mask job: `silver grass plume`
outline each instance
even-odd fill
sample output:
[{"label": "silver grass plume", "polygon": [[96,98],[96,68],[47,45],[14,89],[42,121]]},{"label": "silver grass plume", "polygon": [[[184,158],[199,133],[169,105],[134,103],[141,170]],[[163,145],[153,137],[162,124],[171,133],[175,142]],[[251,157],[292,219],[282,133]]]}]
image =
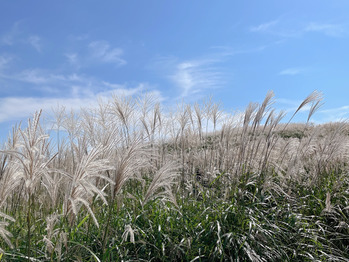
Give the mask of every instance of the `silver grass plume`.
[{"label": "silver grass plume", "polygon": [[28,119],[28,127],[23,131],[19,128],[19,139],[17,148],[0,151],[4,153],[10,155],[12,159],[9,164],[10,165],[9,170],[12,168],[17,181],[23,181],[27,196],[29,196],[33,193],[35,189],[40,183],[42,176],[50,182],[51,178],[49,172],[49,165],[55,157],[57,155],[50,156],[49,141],[48,142],[49,136],[44,133],[40,125],[40,118],[42,111],[38,111],[34,116],[32,121]]},{"label": "silver grass plume", "polygon": [[[7,244],[9,246],[12,248],[13,248],[13,246],[9,238],[12,237],[12,236],[11,232],[8,231],[4,228],[9,225],[9,223],[5,221],[0,221],[0,236]],[[12,218],[12,217],[5,214],[1,212],[0,213],[0,217],[4,218],[5,219],[9,220],[13,222],[16,220]],[[3,251],[0,246],[0,253],[3,253]]]},{"label": "silver grass plume", "polygon": [[129,224],[125,226],[125,229],[123,234],[122,235],[122,243],[126,241],[127,241],[128,237],[130,238],[130,242],[134,244],[135,242],[135,234],[136,230],[133,230],[131,226],[131,224],[130,226]]},{"label": "silver grass plume", "polygon": [[160,197],[165,198],[169,200],[176,205],[176,201],[171,188],[179,174],[178,169],[178,165],[174,162],[168,162],[157,171],[154,176],[152,181],[148,187],[143,200],[143,205],[147,203],[149,200]]},{"label": "silver grass plume", "polygon": [[147,151],[144,149],[141,138],[136,138],[130,142],[129,146],[126,148],[121,148],[116,151],[115,156],[112,156],[110,160],[114,167],[113,182],[112,195],[113,200],[122,189],[123,185],[130,179],[135,177],[136,173],[143,168],[145,168],[148,166],[148,162]]},{"label": "silver grass plume", "polygon": [[114,168],[110,165],[108,159],[100,159],[100,156],[103,155],[105,149],[101,144],[86,154],[82,156],[76,167],[72,175],[63,171],[59,171],[68,178],[70,182],[65,193],[64,210],[64,214],[67,215],[72,214],[76,217],[81,206],[85,207],[93,219],[94,223],[99,226],[94,214],[90,206],[90,201],[94,195],[98,195],[106,205],[105,193],[95,185],[95,179],[98,178],[108,181],[111,185],[114,181],[107,177],[106,172]]}]

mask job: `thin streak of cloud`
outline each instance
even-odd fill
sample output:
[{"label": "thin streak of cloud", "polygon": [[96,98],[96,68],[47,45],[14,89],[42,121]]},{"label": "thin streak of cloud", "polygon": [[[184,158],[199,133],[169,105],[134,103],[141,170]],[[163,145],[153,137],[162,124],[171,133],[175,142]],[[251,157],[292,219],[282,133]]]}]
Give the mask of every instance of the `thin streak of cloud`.
[{"label": "thin streak of cloud", "polygon": [[[96,97],[107,100],[114,94],[118,96],[132,96],[141,94],[142,91],[149,92],[144,89],[146,85],[142,83],[135,87],[129,88],[120,85],[119,88],[116,88],[105,91],[95,92],[85,92],[85,87],[75,86],[71,88],[75,91],[75,96],[63,97],[8,97],[0,98],[0,123],[8,121],[18,120],[29,117],[30,114],[41,109],[49,113],[54,105],[58,104],[67,108],[68,109],[79,110],[85,107],[92,107],[97,105],[98,101]],[[150,90],[148,91],[154,95],[159,99],[163,101],[163,98],[160,91],[156,90]]]},{"label": "thin streak of cloud", "polygon": [[44,75],[40,70],[34,69],[28,69],[21,72],[17,75],[12,77],[12,79],[30,83],[35,84],[42,84],[50,82],[53,76],[54,75]]},{"label": "thin streak of cloud", "polygon": [[13,25],[8,32],[3,33],[5,34],[0,35],[0,45],[15,46],[13,45],[22,44],[29,45],[34,48],[37,52],[41,52],[43,46],[41,37],[38,36],[33,34],[34,35],[29,35],[24,32],[20,29],[22,22],[23,21],[19,21],[13,24]]},{"label": "thin streak of cloud", "polygon": [[91,58],[106,63],[114,63],[118,65],[122,65],[126,64],[126,61],[120,57],[123,55],[123,50],[120,48],[111,48],[109,43],[106,41],[93,41],[95,42],[91,42],[88,46],[90,52]]},{"label": "thin streak of cloud", "polygon": [[277,24],[278,24],[279,21],[278,20],[275,20],[265,23],[260,24],[256,26],[250,27],[250,31],[255,32],[264,32],[269,30]]},{"label": "thin streak of cloud", "polygon": [[0,55],[0,71],[1,71],[8,67],[11,62],[14,59],[10,56],[6,55]]},{"label": "thin streak of cloud", "polygon": [[20,33],[19,28],[20,23],[21,25],[21,21],[16,21],[18,22],[14,23],[10,30],[4,34],[0,36],[0,43],[4,45],[11,46],[16,42],[18,37]]},{"label": "thin streak of cloud", "polygon": [[323,33],[326,35],[336,37],[342,36],[347,33],[346,32],[343,26],[344,25],[337,24],[321,23],[317,23],[311,22],[313,23],[309,23],[304,29],[305,32],[316,32]]},{"label": "thin streak of cloud", "polygon": [[81,66],[79,59],[79,55],[76,53],[67,53],[69,54],[65,54],[65,56],[67,59],[69,64],[76,68],[77,69],[79,69]]},{"label": "thin streak of cloud", "polygon": [[305,71],[303,69],[299,68],[288,68],[283,70],[278,74],[281,75],[288,75],[292,76],[301,74]]},{"label": "thin streak of cloud", "polygon": [[27,91],[30,90],[34,93],[49,100],[58,97],[70,98],[91,97],[95,97],[96,94],[109,96],[105,92],[110,93],[111,90],[115,91],[117,94],[129,96],[137,94],[137,93],[154,91],[154,88],[148,84],[144,83],[141,84],[136,87],[126,85],[111,83],[97,79],[93,77],[81,74],[59,74],[53,71],[38,69],[27,69],[17,73],[9,74],[0,73],[0,79],[4,79],[8,81],[9,85],[13,84],[19,88],[24,87]]},{"label": "thin streak of cloud", "polygon": [[248,54],[260,52],[270,47],[275,45],[280,44],[280,41],[276,41],[269,44],[257,46],[258,47],[244,48],[233,48],[230,46],[212,46],[211,49],[217,50],[221,51],[220,52],[213,55],[214,59],[211,59],[217,61],[221,61],[233,56],[245,54]]},{"label": "thin streak of cloud", "polygon": [[76,69],[78,69],[96,65],[99,64],[113,64],[119,66],[125,65],[127,63],[125,59],[122,58],[123,54],[123,49],[119,48],[115,48],[110,45],[109,42],[102,40],[98,41],[93,41],[87,44],[86,49],[78,52],[71,52],[64,55],[67,59],[67,62]]},{"label": "thin streak of cloud", "polygon": [[260,24],[256,26],[251,26],[249,29],[250,32],[257,33],[261,33],[274,35],[287,38],[300,37],[308,33],[317,32],[325,35],[331,37],[340,37],[348,35],[348,31],[345,25],[343,24],[326,23],[316,22],[301,23],[297,22],[290,23],[290,21],[274,20],[273,21]]},{"label": "thin streak of cloud", "polygon": [[28,38],[28,40],[29,44],[33,46],[34,49],[36,49],[36,51],[40,53],[42,51],[42,47],[41,38],[39,36],[33,35]]},{"label": "thin streak of cloud", "polygon": [[212,67],[213,61],[194,60],[192,61],[187,61],[177,64],[175,70],[174,74],[170,76],[171,80],[181,89],[181,97],[185,97],[201,92],[205,89],[209,89],[216,88],[222,84],[222,75],[216,68]]},{"label": "thin streak of cloud", "polygon": [[42,70],[38,69],[27,69],[18,73],[10,75],[1,75],[0,77],[5,79],[23,82],[33,84],[39,85],[42,84],[46,84],[59,81],[62,80],[67,80],[64,78],[66,77],[61,75],[48,73]]},{"label": "thin streak of cloud", "polygon": [[349,119],[349,105],[345,105],[347,106],[341,106],[341,107],[326,109],[318,111],[320,112],[318,113],[322,115],[321,119],[324,121],[322,122],[337,122],[347,120]]},{"label": "thin streak of cloud", "polygon": [[224,54],[225,55],[217,54],[215,55],[207,55],[206,57],[189,60],[180,60],[174,57],[161,57],[154,60],[150,69],[166,76],[170,83],[176,87],[180,97],[176,99],[188,98],[192,99],[201,96],[208,89],[212,90],[223,86],[225,77],[222,71],[223,69],[219,67],[219,64],[225,60],[230,55]]},{"label": "thin streak of cloud", "polygon": [[90,79],[84,76],[76,74],[72,74],[66,75],[53,73],[47,70],[38,69],[34,68],[35,69],[26,69],[20,72],[12,74],[0,74],[0,78],[32,84],[38,85],[39,86],[45,84],[54,84],[58,86],[58,87],[65,84],[69,84],[78,82],[82,83],[86,83],[90,82]]},{"label": "thin streak of cloud", "polygon": [[330,114],[341,112],[348,113],[349,115],[349,106],[341,106],[343,107],[333,108],[329,109],[321,110],[321,113],[332,113]]}]

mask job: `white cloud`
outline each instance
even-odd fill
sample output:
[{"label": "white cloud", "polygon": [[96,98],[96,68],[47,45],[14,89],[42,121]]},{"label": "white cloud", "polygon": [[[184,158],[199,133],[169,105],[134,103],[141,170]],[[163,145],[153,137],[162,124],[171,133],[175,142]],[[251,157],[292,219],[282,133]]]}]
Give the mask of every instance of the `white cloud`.
[{"label": "white cloud", "polygon": [[24,44],[32,46],[36,51],[41,52],[42,50],[42,40],[39,36],[35,35],[29,35],[24,32],[20,30],[20,26],[22,23],[22,21],[15,22],[8,32],[3,33],[5,34],[0,35],[0,44],[10,46],[18,44]]},{"label": "white cloud", "polygon": [[328,109],[322,110],[321,109],[321,113],[328,113],[332,114],[340,112],[349,113],[349,106],[343,106],[341,107]]},{"label": "white cloud", "polygon": [[9,74],[0,73],[0,78],[5,79],[16,84],[19,89],[21,86],[20,82],[24,83],[23,87],[29,90],[32,90],[41,95],[47,97],[47,99],[52,96],[68,97],[72,98],[87,97],[94,97],[96,94],[109,96],[111,91],[119,95],[132,96],[137,95],[143,92],[154,92],[159,98],[163,99],[160,95],[156,93],[153,86],[146,83],[141,83],[135,86],[112,83],[97,79],[93,77],[81,74],[58,74],[49,70],[37,69],[27,69],[17,73]]},{"label": "white cloud", "polygon": [[250,31],[255,32],[263,32],[268,31],[273,27],[280,21],[277,20],[273,20],[275,21],[266,22],[268,23],[263,23],[257,26],[250,27]]},{"label": "white cloud", "polygon": [[209,57],[201,58],[190,60],[180,60],[174,57],[161,57],[154,60],[149,68],[158,74],[163,75],[178,89],[179,95],[175,100],[184,98],[194,100],[198,97],[202,96],[205,91],[215,89],[221,87],[224,82],[224,75],[221,68],[217,66],[229,55],[224,56],[216,55],[212,55]]},{"label": "white cloud", "polygon": [[[144,91],[146,90],[147,85],[143,83],[138,84],[136,87],[131,88],[127,88],[123,85],[117,84],[113,84],[108,82],[102,81],[103,85],[108,86],[106,87],[112,88],[114,94],[122,96],[131,96],[139,94]],[[105,92],[101,93],[106,96],[111,92],[109,91]]]},{"label": "white cloud", "polygon": [[212,65],[217,61],[201,60],[192,60],[190,61],[186,61],[179,63],[176,65],[174,74],[170,76],[172,80],[181,90],[181,97],[186,97],[200,92],[206,89],[212,89],[216,88],[222,84],[222,74]]},{"label": "white cloud", "polygon": [[62,86],[70,86],[77,83],[83,83],[87,85],[92,81],[91,78],[81,75],[76,74],[72,74],[66,75],[53,73],[48,70],[39,69],[35,68],[30,68],[32,69],[27,69],[22,71],[18,73],[10,74],[0,74],[0,78],[6,79],[14,81],[18,81],[36,85],[36,88],[40,88],[42,86],[52,85],[54,85],[58,88],[62,88]]},{"label": "white cloud", "polygon": [[278,36],[287,38],[298,37],[302,36],[308,33],[314,32],[321,33],[327,36],[332,37],[338,37],[347,35],[347,30],[345,25],[341,24],[328,23],[314,22],[310,22],[302,23],[298,21],[283,20],[276,20],[269,22],[260,24],[260,25],[250,27],[250,32],[265,33]]},{"label": "white cloud", "polygon": [[326,122],[335,122],[342,121],[348,119],[349,119],[349,107],[347,104],[346,106],[342,106],[340,107],[327,109],[321,110],[319,112],[322,116],[323,121]]},{"label": "white cloud", "polygon": [[95,42],[91,42],[88,46],[91,58],[101,62],[108,63],[113,63],[118,65],[122,65],[126,64],[126,61],[120,57],[123,55],[123,50],[120,48],[111,48],[109,43],[106,41],[93,41]]},{"label": "white cloud", "polygon": [[42,51],[42,47],[41,38],[39,36],[33,35],[28,38],[28,40],[29,44],[33,46],[36,50],[36,51],[40,52]]},{"label": "white cloud", "polygon": [[313,23],[309,23],[304,29],[305,32],[317,32],[322,33],[326,35],[335,37],[342,36],[345,34],[346,34],[346,30],[344,29],[343,25],[337,24],[321,23],[317,23],[311,22]]},{"label": "white cloud", "polygon": [[[123,85],[102,81],[93,77],[81,74],[62,74],[55,71],[35,68],[30,68],[16,73],[6,74],[1,71],[0,78],[4,79],[15,84],[18,90],[24,88],[38,95],[27,97],[22,97],[18,95],[0,98],[0,122],[21,120],[28,117],[36,111],[42,109],[47,112],[51,110],[51,107],[57,104],[64,106],[68,109],[80,109],[81,107],[92,106],[97,103],[96,96],[106,99],[110,98],[112,94],[123,96],[132,96],[139,95],[143,92],[151,92],[161,99],[162,99],[161,93],[146,83],[141,83],[135,86]],[[12,58],[4,55],[0,57],[0,69],[5,68]]]},{"label": "white cloud", "polygon": [[11,56],[5,55],[0,55],[0,71],[8,67],[8,66],[13,59]]},{"label": "white cloud", "polygon": [[[156,89],[152,86],[147,83],[140,83],[136,86],[132,88],[127,88],[123,85],[118,84],[114,84],[107,82],[103,81],[102,84],[107,87],[111,88],[112,92],[117,95],[124,96],[137,96],[145,93],[152,96],[155,100],[161,102],[166,100],[166,99],[159,90]],[[107,97],[109,96],[110,91],[106,91],[108,92],[102,92],[101,94]]]},{"label": "white cloud", "polygon": [[87,49],[77,52],[66,53],[65,56],[69,64],[78,69],[103,63],[112,64],[119,66],[125,65],[127,62],[122,57],[123,53],[123,49],[119,48],[114,48],[106,41],[100,40],[102,41],[93,41],[87,44]]},{"label": "white cloud", "polygon": [[290,68],[282,70],[279,74],[282,75],[296,75],[300,74],[304,72],[304,70],[300,68]]},{"label": "white cloud", "polygon": [[76,66],[76,65],[79,66],[78,54],[76,53],[68,53],[70,54],[65,54],[65,55],[67,58],[69,63]]},{"label": "white cloud", "polygon": [[[0,123],[8,121],[20,120],[28,117],[36,111],[43,109],[46,113],[51,111],[54,106],[58,104],[67,108],[68,109],[79,110],[84,107],[88,107],[97,105],[97,97],[107,101],[113,94],[120,96],[131,96],[141,94],[144,89],[145,84],[139,84],[138,86],[130,88],[124,86],[118,85],[118,88],[110,89],[106,91],[94,92],[91,90],[87,90],[83,87],[75,86],[72,87],[72,92],[75,93],[74,96],[64,97],[8,97],[0,98]],[[157,90],[150,90],[150,92],[156,95],[161,99],[162,99],[161,93]]]},{"label": "white cloud", "polygon": [[17,75],[12,77],[13,79],[34,84],[42,84],[50,82],[52,76],[48,75],[45,75],[41,70],[35,69],[28,69],[21,72]]},{"label": "white cloud", "polygon": [[33,113],[41,109],[49,111],[54,105],[58,104],[67,106],[74,109],[77,109],[84,104],[87,105],[90,99],[78,99],[74,98],[66,99],[46,98],[32,97],[7,97],[0,99],[0,123],[2,122],[18,120],[29,117]]},{"label": "white cloud", "polygon": [[21,21],[16,21],[18,22],[14,23],[10,30],[4,34],[0,36],[0,42],[1,44],[10,46],[14,44],[16,40],[16,39],[20,33],[19,28],[20,23],[21,25]]},{"label": "white cloud", "polygon": [[182,91],[182,96],[187,96],[192,89],[197,85],[197,80],[194,75],[195,65],[194,65],[190,63],[182,63],[177,66],[177,72],[173,76],[173,80],[182,88],[183,92]]}]

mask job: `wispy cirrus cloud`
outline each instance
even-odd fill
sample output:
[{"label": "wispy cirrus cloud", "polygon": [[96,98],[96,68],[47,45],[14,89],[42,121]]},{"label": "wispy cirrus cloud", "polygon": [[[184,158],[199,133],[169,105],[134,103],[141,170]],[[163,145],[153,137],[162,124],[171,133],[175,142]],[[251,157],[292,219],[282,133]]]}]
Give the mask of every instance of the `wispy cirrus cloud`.
[{"label": "wispy cirrus cloud", "polygon": [[152,87],[145,83],[140,83],[135,86],[131,86],[115,84],[101,81],[97,83],[101,86],[97,89],[93,88],[88,88],[84,85],[72,85],[69,87],[70,91],[68,96],[61,93],[57,93],[53,96],[34,96],[24,97],[18,96],[4,97],[0,98],[0,123],[8,121],[17,121],[28,117],[33,113],[41,109],[47,112],[51,112],[52,108],[56,105],[64,106],[68,109],[79,110],[82,108],[96,106],[98,102],[97,97],[107,101],[112,95],[123,96],[132,96],[139,95],[143,93],[150,93],[160,101],[163,101],[164,99],[160,91],[152,88]]},{"label": "wispy cirrus cloud", "polygon": [[28,43],[38,52],[40,53],[42,50],[42,42],[40,37],[36,35],[31,35],[28,39]]},{"label": "wispy cirrus cloud", "polygon": [[81,66],[79,64],[79,57],[77,53],[69,53],[65,54],[65,56],[70,64],[71,64],[75,66],[79,66],[77,67]]},{"label": "wispy cirrus cloud", "polygon": [[88,46],[89,51],[91,58],[106,63],[113,63],[118,65],[122,65],[126,64],[126,61],[120,57],[123,55],[123,50],[120,48],[112,48],[110,45],[107,41],[92,41]]},{"label": "wispy cirrus cloud", "polygon": [[[146,83],[131,84],[121,84],[108,82],[92,76],[80,73],[70,73],[66,70],[34,68],[29,68],[22,70],[16,70],[16,66],[9,68],[12,70],[6,70],[13,59],[11,56],[4,54],[0,56],[0,79],[6,86],[15,87],[13,92],[5,92],[10,95],[0,98],[0,122],[22,119],[27,117],[32,113],[39,109],[43,109],[49,111],[53,105],[58,104],[66,106],[68,108],[78,109],[83,106],[87,106],[96,103],[96,96],[106,98],[110,98],[112,94],[130,96],[151,92],[160,100],[164,99],[159,91],[152,86]],[[104,55],[108,56],[107,52],[113,49],[109,48],[98,55],[102,56]],[[112,54],[106,59],[112,59]],[[25,93],[20,91],[25,89]]]},{"label": "wispy cirrus cloud", "polygon": [[14,44],[18,39],[21,32],[19,28],[21,23],[23,23],[20,21],[18,21],[14,23],[8,32],[3,33],[0,37],[0,44],[10,46]]},{"label": "wispy cirrus cloud", "polygon": [[187,99],[195,100],[210,92],[215,89],[223,87],[229,77],[231,77],[231,71],[228,76],[225,65],[224,64],[237,55],[250,54],[260,52],[271,46],[279,43],[275,42],[267,45],[254,46],[241,48],[235,48],[231,46],[212,46],[210,52],[201,57],[190,59],[181,59],[172,56],[164,57],[159,57],[154,60],[150,68],[166,76],[177,89],[179,93],[178,99],[186,98]]},{"label": "wispy cirrus cloud", "polygon": [[39,36],[34,34],[28,35],[25,31],[21,30],[21,25],[24,21],[16,21],[9,30],[8,32],[3,33],[0,37],[0,45],[14,46],[15,45],[20,44],[29,45],[34,48],[37,52],[41,52],[43,46],[42,42],[42,38]]},{"label": "wispy cirrus cloud", "polygon": [[143,92],[141,91],[150,92],[155,88],[144,83],[138,85],[137,89],[131,86],[123,84],[117,84],[104,81],[94,77],[83,74],[73,73],[58,73],[54,71],[35,68],[32,69],[26,69],[19,72],[10,74],[0,73],[0,79],[7,81],[7,84],[16,86],[17,91],[23,88],[37,94],[38,96],[47,97],[53,96],[58,97],[80,97],[93,96],[101,92],[108,92],[111,90],[118,90],[117,93],[123,93],[127,95],[133,95],[133,92]]},{"label": "wispy cirrus cloud", "polygon": [[196,60],[187,61],[181,62],[176,65],[174,74],[170,76],[172,80],[181,90],[181,97],[186,97],[200,92],[206,89],[214,89],[222,84],[222,75],[213,65],[215,61]]},{"label": "wispy cirrus cloud", "polygon": [[165,78],[177,89],[178,95],[177,99],[187,98],[194,99],[194,97],[202,96],[207,90],[213,91],[212,90],[220,87],[225,83],[224,74],[221,67],[219,65],[228,55],[212,55],[209,57],[186,60],[182,60],[175,57],[161,57],[154,60],[151,69],[167,77]]},{"label": "wispy cirrus cloud", "polygon": [[123,49],[118,47],[112,47],[108,41],[102,40],[92,41],[88,43],[83,51],[71,52],[64,54],[67,59],[68,63],[78,69],[85,67],[92,66],[98,64],[113,64],[117,66],[121,66],[127,64],[126,60],[122,57],[124,53]]},{"label": "wispy cirrus cloud", "polygon": [[345,105],[345,106],[321,110],[319,112],[322,116],[323,122],[336,122],[343,121],[349,119],[349,105]]},{"label": "wispy cirrus cloud", "polygon": [[287,75],[292,76],[301,74],[305,72],[305,69],[303,68],[288,68],[286,69],[285,69],[280,72],[279,71],[279,75]]},{"label": "wispy cirrus cloud", "polygon": [[311,22],[304,27],[304,32],[315,32],[322,33],[328,36],[337,37],[343,36],[347,34],[347,31],[344,25],[340,24],[323,23],[319,23]]},{"label": "wispy cirrus cloud", "polygon": [[272,21],[260,24],[259,25],[250,27],[250,31],[255,32],[265,32],[271,30],[274,26],[278,24],[279,22],[278,20],[274,20]]},{"label": "wispy cirrus cloud", "polygon": [[66,75],[62,74],[58,74],[50,71],[36,68],[29,68],[16,73],[8,74],[0,74],[0,78],[6,79],[12,81],[18,81],[30,84],[38,85],[38,86],[46,84],[55,84],[58,88],[66,83],[66,84],[70,84],[74,82],[86,82],[88,78],[77,75],[76,73]]},{"label": "wispy cirrus cloud", "polygon": [[1,71],[8,67],[11,62],[13,59],[13,57],[8,55],[3,54],[5,55],[0,55],[0,74],[1,72]]},{"label": "wispy cirrus cloud", "polygon": [[50,112],[55,105],[65,106],[67,109],[78,110],[84,107],[96,105],[96,97],[109,98],[98,93],[93,96],[78,97],[66,98],[39,97],[10,97],[0,98],[0,123],[8,121],[19,120],[19,119],[28,118],[32,114],[37,111],[41,109],[46,112]]},{"label": "wispy cirrus cloud", "polygon": [[259,33],[264,33],[278,36],[287,38],[294,37],[299,37],[304,35],[308,33],[320,33],[329,37],[340,37],[347,36],[349,31],[347,26],[345,24],[320,22],[302,22],[294,21],[294,22],[284,19],[278,19],[274,20],[250,27],[249,30],[250,32]]}]

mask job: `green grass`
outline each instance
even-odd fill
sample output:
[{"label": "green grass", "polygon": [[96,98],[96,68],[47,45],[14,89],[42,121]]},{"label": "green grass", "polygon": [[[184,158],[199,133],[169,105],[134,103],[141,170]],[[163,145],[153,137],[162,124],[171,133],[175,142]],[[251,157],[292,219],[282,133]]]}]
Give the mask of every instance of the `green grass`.
[{"label": "green grass", "polygon": [[[56,237],[51,238],[52,246],[60,246],[59,234],[67,235],[67,242],[61,245],[61,261],[97,261],[96,256],[102,261],[221,261],[229,260],[240,261],[329,261],[337,259],[341,261],[348,260],[349,230],[349,212],[346,208],[349,195],[347,191],[348,181],[341,181],[340,187],[334,184],[338,180],[333,176],[341,174],[324,174],[326,187],[303,187],[295,183],[291,185],[289,195],[281,195],[272,188],[266,189],[259,176],[246,174],[250,178],[245,178],[238,182],[226,198],[222,198],[219,187],[219,179],[208,188],[198,186],[198,190],[185,196],[177,195],[177,207],[170,203],[159,200],[153,200],[142,206],[137,196],[133,199],[124,195],[121,207],[115,205],[110,221],[110,228],[104,249],[102,248],[109,207],[97,200],[91,205],[100,225],[98,229],[90,217],[81,211],[74,224],[59,219],[53,230],[57,232]],[[13,233],[13,249],[7,249],[2,261],[25,261],[24,255],[27,247],[27,228],[22,226],[24,222],[18,218],[15,223],[11,223],[7,230]],[[45,229],[45,221],[37,218],[31,233],[31,248],[30,256],[41,261],[56,261],[59,257],[58,252],[53,252],[51,256],[47,256],[46,246],[42,239],[47,233]],[[326,198],[328,191],[336,196],[332,198],[333,211],[324,213]],[[131,191],[141,197],[142,187],[133,183]],[[128,225],[134,233],[134,243],[124,232]],[[274,187],[279,185],[274,181]]]}]

